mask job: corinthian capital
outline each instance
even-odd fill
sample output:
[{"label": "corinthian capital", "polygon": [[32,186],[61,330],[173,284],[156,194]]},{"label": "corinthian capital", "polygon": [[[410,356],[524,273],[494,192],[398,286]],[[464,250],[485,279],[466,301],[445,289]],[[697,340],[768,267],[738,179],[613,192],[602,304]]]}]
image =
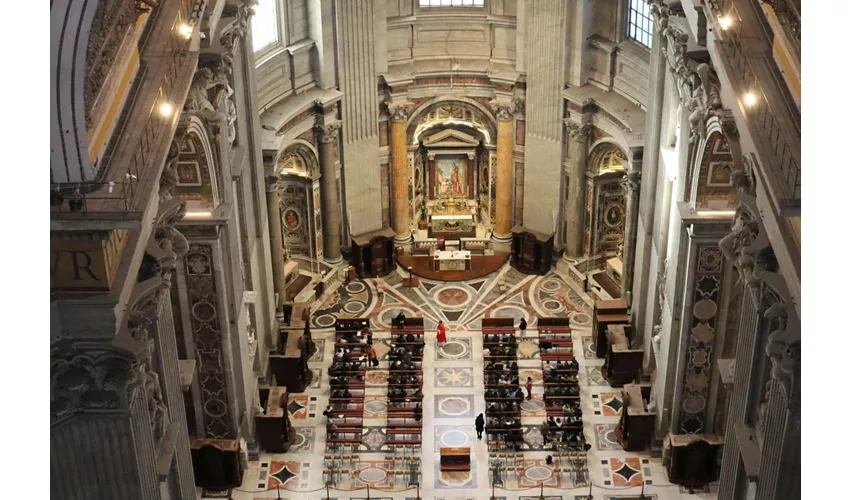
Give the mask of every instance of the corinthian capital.
[{"label": "corinthian capital", "polygon": [[504,102],[496,100],[493,100],[489,103],[499,121],[509,121],[513,120],[514,105],[512,103]]},{"label": "corinthian capital", "polygon": [[632,191],[637,191],[640,187],[641,176],[641,172],[637,171],[631,171],[626,174],[623,179],[622,184],[623,186]]},{"label": "corinthian capital", "polygon": [[266,192],[273,192],[277,191],[280,187],[280,178],[275,175],[273,176],[266,176],[265,178]]},{"label": "corinthian capital", "polygon": [[593,129],[592,124],[588,123],[580,125],[576,123],[572,122],[568,122],[566,126],[569,134],[572,139],[578,142],[583,143],[591,136]]},{"label": "corinthian capital", "polygon": [[393,122],[406,122],[409,116],[410,111],[411,107],[408,103],[387,103],[387,108]]},{"label": "corinthian capital", "polygon": [[320,125],[316,125],[315,130],[318,140],[323,143],[331,143],[336,141],[338,136],[339,130],[341,125],[338,123],[330,123],[332,124]]}]

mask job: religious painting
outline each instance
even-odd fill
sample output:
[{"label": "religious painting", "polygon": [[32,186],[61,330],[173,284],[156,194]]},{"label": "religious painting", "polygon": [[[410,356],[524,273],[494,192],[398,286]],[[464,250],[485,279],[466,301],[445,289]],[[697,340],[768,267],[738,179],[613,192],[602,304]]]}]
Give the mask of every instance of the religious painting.
[{"label": "religious painting", "polygon": [[435,197],[442,198],[463,197],[468,195],[468,191],[467,176],[469,175],[468,168],[468,160],[467,156],[458,156],[442,155],[435,158]]},{"label": "religious painting", "polygon": [[287,229],[292,231],[297,230],[300,226],[300,219],[299,215],[297,211],[291,208],[284,210],[283,218],[283,222],[286,228]]}]

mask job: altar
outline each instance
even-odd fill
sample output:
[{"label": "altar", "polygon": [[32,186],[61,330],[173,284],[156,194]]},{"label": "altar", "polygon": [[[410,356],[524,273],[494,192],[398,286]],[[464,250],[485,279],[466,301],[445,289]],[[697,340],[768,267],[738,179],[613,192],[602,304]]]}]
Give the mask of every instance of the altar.
[{"label": "altar", "polygon": [[440,237],[451,239],[476,236],[476,205],[474,201],[458,198],[428,201],[426,208],[429,218],[429,237],[433,238]]},{"label": "altar", "polygon": [[436,250],[434,253],[434,271],[467,271],[471,269],[471,252],[465,250],[447,251]]}]

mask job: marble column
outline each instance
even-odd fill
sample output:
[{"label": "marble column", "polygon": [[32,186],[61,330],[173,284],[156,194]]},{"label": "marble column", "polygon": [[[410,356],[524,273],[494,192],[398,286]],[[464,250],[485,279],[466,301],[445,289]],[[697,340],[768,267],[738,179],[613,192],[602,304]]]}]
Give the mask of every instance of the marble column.
[{"label": "marble column", "polygon": [[495,221],[493,235],[494,241],[507,242],[511,241],[514,178],[513,165],[513,108],[511,104],[505,103],[491,103],[498,121],[497,128],[497,139],[496,200]]},{"label": "marble column", "polygon": [[388,108],[391,115],[391,155],[392,177],[392,227],[396,234],[395,241],[400,244],[408,244],[412,239],[410,228],[410,218],[409,207],[410,203],[409,188],[410,181],[407,162],[407,151],[406,136],[407,120],[409,113],[409,106],[402,104],[389,104]]},{"label": "marble column", "polygon": [[572,144],[570,167],[570,179],[566,217],[567,223],[566,246],[565,258],[575,261],[583,256],[585,238],[586,186],[587,140],[590,136],[593,128],[591,124],[580,125],[572,122],[567,122],[567,128]]},{"label": "marble column", "polygon": [[337,186],[336,171],[334,155],[340,124],[334,123],[323,126],[316,126],[316,134],[320,143],[319,154],[319,161],[321,172],[320,185],[324,259],[328,264],[333,265],[341,263],[342,259],[340,247],[341,243],[341,229],[339,192]]},{"label": "marble column", "polygon": [[270,241],[270,245],[272,256],[273,279],[274,291],[278,296],[277,309],[286,299],[286,284],[284,266],[285,268],[285,259],[283,243],[283,235],[280,212],[280,182],[278,176],[267,176],[266,181],[267,199],[269,223]]},{"label": "marble column", "polygon": [[626,298],[629,304],[631,301],[631,290],[633,279],[634,255],[634,249],[637,227],[639,190],[640,186],[641,172],[635,168],[633,163],[631,170],[626,175],[623,182],[626,190],[626,223],[624,232],[623,261],[623,273],[621,279],[621,288],[622,296]]}]

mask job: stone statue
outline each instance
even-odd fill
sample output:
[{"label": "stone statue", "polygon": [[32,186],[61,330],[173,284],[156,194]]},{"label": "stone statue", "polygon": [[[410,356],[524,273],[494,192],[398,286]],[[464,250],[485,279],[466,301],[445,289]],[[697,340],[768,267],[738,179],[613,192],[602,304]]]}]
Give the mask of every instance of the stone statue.
[{"label": "stone statue", "polygon": [[217,110],[209,100],[209,90],[213,89],[218,86],[222,86],[230,90],[230,94],[232,94],[232,89],[230,89],[226,73],[222,71],[215,71],[207,66],[199,69],[195,74],[187,97],[185,108],[187,111],[200,112],[205,112],[211,115],[211,119],[223,119],[226,115]]}]

